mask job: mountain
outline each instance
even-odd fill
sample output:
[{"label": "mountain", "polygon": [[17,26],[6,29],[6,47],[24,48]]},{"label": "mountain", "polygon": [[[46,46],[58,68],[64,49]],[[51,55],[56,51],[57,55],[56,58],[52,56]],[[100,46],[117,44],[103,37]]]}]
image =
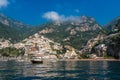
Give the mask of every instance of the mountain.
[{"label": "mountain", "polygon": [[16,33],[14,29],[8,26],[1,23],[0,24],[0,38],[3,39],[15,40],[16,42],[19,38],[18,34],[19,35],[17,32]]},{"label": "mountain", "polygon": [[44,36],[54,41],[62,44],[63,45],[69,45],[79,50],[80,49],[84,48],[84,47],[89,39],[96,37],[101,31],[102,33],[102,29],[100,25],[96,22],[94,18],[85,16],[82,16],[77,19],[75,20],[70,20],[59,22],[53,22],[42,25],[40,31],[38,32],[39,34]]},{"label": "mountain", "polygon": [[[81,16],[81,17],[75,19],[71,19],[63,21],[51,22],[40,25],[35,27],[35,26],[28,25],[18,21],[10,18],[2,14],[0,14],[0,39],[2,40],[7,39],[13,41],[11,42],[16,42],[21,41],[21,43],[15,43],[16,47],[25,47],[26,43],[27,45],[31,45],[33,48],[36,44],[39,46],[40,50],[44,50],[45,52],[50,53],[57,53],[55,54],[61,53],[65,54],[67,57],[71,57],[67,55],[74,53],[74,56],[79,55],[86,58],[87,57],[94,57],[93,53],[97,55],[99,57],[107,56],[111,56],[116,58],[120,58],[120,17],[118,17],[105,26],[105,30],[96,22],[94,18],[85,16]],[[108,33],[106,35],[106,31],[107,29]],[[49,49],[46,52],[45,50]],[[78,54],[79,53],[81,54]]]},{"label": "mountain", "polygon": [[31,30],[32,32],[33,27],[31,25],[25,24],[21,22],[8,17],[2,14],[0,14],[0,28],[1,32],[0,33],[0,37],[3,38],[7,39],[11,38],[12,41],[19,41],[27,37],[33,33],[30,33]]},{"label": "mountain", "polygon": [[109,31],[107,32],[116,32],[120,31],[120,17],[116,17],[118,18],[113,19],[111,22],[106,25],[105,24],[105,28]]},{"label": "mountain", "polygon": [[113,20],[107,25],[106,25],[105,29],[106,28],[108,32],[108,34],[104,34],[100,35],[97,37],[88,41],[87,46],[86,44],[87,50],[86,48],[82,50],[81,49],[82,55],[84,53],[88,53],[93,54],[93,53],[100,57],[108,57],[106,58],[111,57],[109,58],[113,57],[116,58],[120,58],[120,17],[117,18]]},{"label": "mountain", "polygon": [[108,28],[109,34],[110,35],[108,35],[106,40],[105,41],[107,42],[108,46],[108,50],[107,50],[109,55],[111,55],[117,58],[120,58],[120,17],[117,17],[117,18],[110,22],[109,25],[106,26],[107,30]]}]

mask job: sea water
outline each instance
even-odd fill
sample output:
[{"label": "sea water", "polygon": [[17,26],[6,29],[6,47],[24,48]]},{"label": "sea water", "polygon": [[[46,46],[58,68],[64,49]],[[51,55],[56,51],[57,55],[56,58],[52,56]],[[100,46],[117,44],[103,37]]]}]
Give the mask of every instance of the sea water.
[{"label": "sea water", "polygon": [[42,64],[33,64],[29,62],[25,62],[9,61],[1,61],[0,64],[0,80],[120,80],[120,61],[65,61],[49,62],[45,62]]}]

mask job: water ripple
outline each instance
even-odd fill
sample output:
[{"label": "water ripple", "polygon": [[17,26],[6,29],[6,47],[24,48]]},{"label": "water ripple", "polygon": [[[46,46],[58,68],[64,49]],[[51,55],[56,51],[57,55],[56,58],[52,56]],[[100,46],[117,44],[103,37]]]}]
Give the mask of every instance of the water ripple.
[{"label": "water ripple", "polygon": [[50,62],[46,62],[43,64],[33,64],[25,62],[20,62],[10,61],[6,62],[2,61],[0,63],[0,80],[120,80],[120,70],[119,65],[120,67],[120,62],[118,61],[86,61],[68,61]]}]

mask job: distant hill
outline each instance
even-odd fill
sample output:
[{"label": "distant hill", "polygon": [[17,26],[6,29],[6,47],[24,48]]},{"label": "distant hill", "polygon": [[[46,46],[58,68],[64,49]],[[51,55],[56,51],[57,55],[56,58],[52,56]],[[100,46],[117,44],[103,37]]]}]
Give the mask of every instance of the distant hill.
[{"label": "distant hill", "polygon": [[82,49],[86,44],[88,40],[95,37],[101,32],[102,32],[102,29],[100,25],[96,22],[94,18],[85,16],[81,16],[81,17],[78,18],[80,19],[67,21],[59,22],[53,22],[42,25],[40,30],[39,33],[39,34],[44,35],[44,36],[49,38],[64,45],[69,45],[77,49]]},{"label": "distant hill", "polygon": [[17,36],[20,34],[19,33],[15,31],[16,30],[8,26],[1,23],[0,24],[0,38],[4,39],[8,39],[12,41],[12,40],[17,41],[19,41],[17,40],[21,37]]},{"label": "distant hill", "polygon": [[107,32],[116,32],[120,31],[120,17],[118,17],[114,19],[106,25],[105,24],[105,28],[109,31]]},{"label": "distant hill", "polygon": [[14,42],[19,41],[27,37],[33,33],[29,32],[33,30],[31,29],[35,28],[30,25],[25,24],[21,22],[8,17],[2,14],[0,14],[0,38],[4,38],[7,39],[11,38],[11,39],[13,42],[16,41]]}]

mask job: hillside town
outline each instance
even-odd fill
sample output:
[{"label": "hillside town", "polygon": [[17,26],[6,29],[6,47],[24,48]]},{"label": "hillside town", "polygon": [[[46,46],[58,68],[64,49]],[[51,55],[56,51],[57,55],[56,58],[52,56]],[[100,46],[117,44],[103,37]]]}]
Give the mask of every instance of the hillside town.
[{"label": "hillside town", "polygon": [[65,48],[66,50],[64,54],[63,51],[64,50],[62,45],[53,41],[49,39],[44,37],[44,36],[39,35],[39,33],[34,34],[33,36],[29,36],[29,38],[27,38],[22,41],[15,44],[13,44],[8,40],[1,40],[0,45],[1,50],[3,48],[9,47],[13,47],[17,49],[24,49],[25,51],[24,56],[29,57],[31,55],[35,55],[40,56],[45,59],[56,59],[61,58],[65,57],[63,58],[69,58],[67,59],[72,58],[78,57],[77,56],[77,55],[75,51],[75,49],[70,46],[66,45]]}]

